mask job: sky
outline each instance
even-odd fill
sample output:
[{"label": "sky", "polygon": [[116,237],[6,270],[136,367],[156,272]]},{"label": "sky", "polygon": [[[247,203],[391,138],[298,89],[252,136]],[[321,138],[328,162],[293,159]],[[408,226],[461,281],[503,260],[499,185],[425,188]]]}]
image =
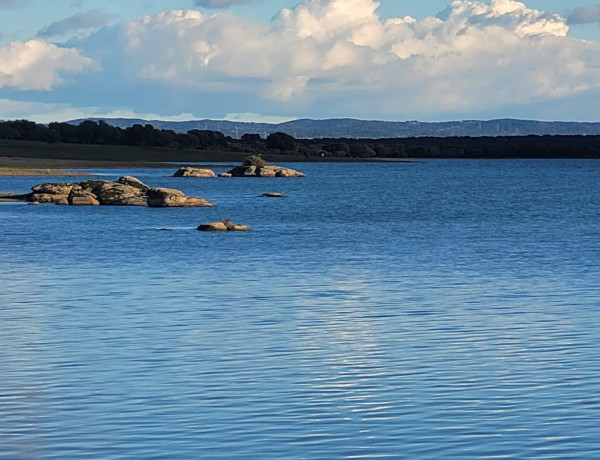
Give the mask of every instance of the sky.
[{"label": "sky", "polygon": [[216,119],[275,122],[299,118],[345,118],[434,121],[505,118],[600,122],[600,2],[581,0],[378,0],[0,0],[0,119],[27,119],[43,123],[87,117],[130,117],[167,120]]}]

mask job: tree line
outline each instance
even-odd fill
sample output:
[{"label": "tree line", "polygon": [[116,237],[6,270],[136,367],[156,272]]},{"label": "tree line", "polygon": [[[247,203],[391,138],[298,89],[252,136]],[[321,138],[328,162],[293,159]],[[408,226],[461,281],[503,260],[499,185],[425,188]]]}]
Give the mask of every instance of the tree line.
[{"label": "tree line", "polygon": [[193,129],[185,133],[179,133],[172,130],[156,129],[150,124],[143,125],[139,124],[126,128],[112,126],[103,121],[86,120],[77,125],[55,122],[45,125],[26,120],[0,121],[0,139],[44,142],[52,145],[58,143],[90,144],[112,146],[133,146],[169,149],[204,150],[256,154],[282,154],[325,159],[414,158],[600,158],[600,136],[561,135],[555,136],[465,137],[431,137],[376,139],[297,139],[288,134],[280,132],[270,134],[264,140],[259,134],[247,133],[236,140],[218,131]]}]

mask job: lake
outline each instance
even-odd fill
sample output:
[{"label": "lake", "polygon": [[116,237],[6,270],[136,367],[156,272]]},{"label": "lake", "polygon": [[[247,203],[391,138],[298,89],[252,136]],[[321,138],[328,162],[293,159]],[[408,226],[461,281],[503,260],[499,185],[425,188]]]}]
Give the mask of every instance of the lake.
[{"label": "lake", "polygon": [[[170,209],[0,204],[0,459],[185,459],[281,459],[600,458],[600,162],[591,160],[466,161],[436,160],[410,163],[290,164],[308,175],[301,179],[197,179],[169,177],[174,170],[95,170],[107,180],[131,174],[150,185],[171,187],[215,202],[216,208]],[[23,192],[43,181],[78,181],[74,178],[0,177],[0,192]],[[194,230],[200,223],[227,218],[252,227],[252,232],[204,233]],[[287,199],[258,198],[264,192],[285,192]]]}]

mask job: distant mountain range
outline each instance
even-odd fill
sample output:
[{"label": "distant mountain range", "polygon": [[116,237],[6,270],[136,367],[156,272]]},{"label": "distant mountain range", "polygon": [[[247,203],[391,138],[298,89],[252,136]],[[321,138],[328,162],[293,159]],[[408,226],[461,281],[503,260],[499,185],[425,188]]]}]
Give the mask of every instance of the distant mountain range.
[{"label": "distant mountain range", "polygon": [[[135,124],[150,124],[156,129],[172,130],[176,132],[186,132],[193,129],[218,131],[233,138],[239,138],[246,133],[259,134],[264,138],[275,132],[284,132],[299,139],[330,138],[370,138],[375,139],[388,138],[429,137],[459,137],[463,136],[478,137],[487,136],[492,137],[505,136],[546,135],[600,135],[600,122],[551,122],[511,119],[500,119],[485,121],[470,120],[464,121],[434,122],[405,121],[401,122],[360,120],[347,118],[318,120],[302,119],[275,124],[216,120],[169,121],[120,118],[90,118],[87,120],[98,121],[103,120],[109,125],[126,128]],[[68,122],[74,124],[78,124],[85,119],[79,119]]]}]

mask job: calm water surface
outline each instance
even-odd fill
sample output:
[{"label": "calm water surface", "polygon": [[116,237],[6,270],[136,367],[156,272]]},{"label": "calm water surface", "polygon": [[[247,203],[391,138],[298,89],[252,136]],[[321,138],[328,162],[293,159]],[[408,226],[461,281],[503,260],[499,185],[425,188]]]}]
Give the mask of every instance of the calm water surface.
[{"label": "calm water surface", "polygon": [[[441,458],[600,458],[600,161],[429,161],[386,164],[300,164],[306,179],[171,179],[172,170],[95,171],[111,180],[130,173],[152,186],[170,186],[215,202],[217,209],[86,208],[0,203],[0,459],[111,459],[222,458],[226,459]],[[202,222],[227,218],[254,227],[251,233],[205,234],[194,230]],[[0,191],[25,192],[43,178],[1,177]],[[289,194],[289,199],[262,199],[257,196],[270,190]]]}]

